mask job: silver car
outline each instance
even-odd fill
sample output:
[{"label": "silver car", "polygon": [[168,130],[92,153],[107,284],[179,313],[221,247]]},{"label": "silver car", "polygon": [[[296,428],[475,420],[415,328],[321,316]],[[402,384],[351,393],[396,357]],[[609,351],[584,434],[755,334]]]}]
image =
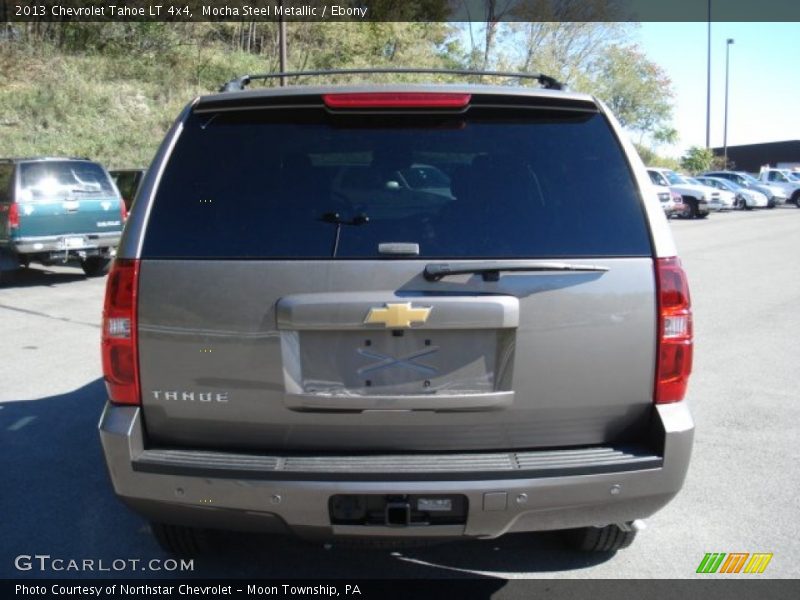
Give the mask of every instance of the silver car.
[{"label": "silver car", "polygon": [[734,195],[734,208],[749,210],[753,208],[763,208],[769,206],[769,201],[767,196],[754,188],[748,188],[741,186],[733,181],[728,179],[705,176],[695,178],[706,185],[727,191]]},{"label": "silver car", "polygon": [[726,188],[710,185],[701,177],[684,177],[689,182],[707,188],[711,199],[709,203],[709,208],[718,212],[725,210],[733,210],[736,206],[736,195]]},{"label": "silver car", "polygon": [[[767,207],[772,208],[786,202],[786,197],[782,190],[777,187],[772,187],[765,183],[755,178],[748,173],[741,171],[710,171],[702,174],[705,177],[709,177],[727,180],[747,189],[764,195],[768,201]],[[746,202],[744,208],[751,207]],[[757,196],[754,200],[761,201]]]},{"label": "silver car", "polygon": [[[171,552],[194,553],[214,529],[294,533],[305,537],[397,542],[422,539],[493,538],[511,532],[558,530],[578,549],[610,552],[630,545],[642,520],[664,507],[680,490],[689,465],[694,426],[685,396],[692,363],[692,317],[687,283],[668,225],[638,154],[609,110],[593,96],[559,90],[551,79],[537,76],[548,89],[476,85],[302,86],[239,91],[250,77],[190,103],[172,126],[143,181],[107,284],[101,353],[109,398],[98,427],[115,494],[150,522],[156,539]],[[416,164],[437,169],[437,192],[391,185],[392,177]]]}]

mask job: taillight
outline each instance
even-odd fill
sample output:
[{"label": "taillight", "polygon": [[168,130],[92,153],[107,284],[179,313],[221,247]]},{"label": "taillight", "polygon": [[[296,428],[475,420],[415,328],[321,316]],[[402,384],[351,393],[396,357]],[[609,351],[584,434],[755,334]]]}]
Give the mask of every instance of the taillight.
[{"label": "taillight", "polygon": [[127,218],[128,214],[127,208],[124,200],[120,200],[120,208],[121,220],[123,224],[124,224]]},{"label": "taillight", "polygon": [[373,93],[345,93],[325,94],[321,97],[327,107],[340,109],[357,108],[462,108],[468,106],[472,94],[454,93],[434,93],[416,92],[410,93],[388,92],[375,92]]},{"label": "taillight", "polygon": [[655,389],[655,403],[679,402],[684,398],[692,366],[693,342],[692,336],[693,332],[691,304],[687,279],[678,257],[656,258],[656,277],[658,308],[658,342]]},{"label": "taillight", "polygon": [[8,225],[10,229],[18,229],[20,224],[19,217],[19,205],[16,203],[11,203],[8,209]]},{"label": "taillight", "polygon": [[136,319],[139,260],[115,259],[107,279],[103,319],[102,342],[102,359],[103,371],[109,398],[113,402],[119,404],[140,404],[140,391],[138,369],[137,336],[137,324]]}]

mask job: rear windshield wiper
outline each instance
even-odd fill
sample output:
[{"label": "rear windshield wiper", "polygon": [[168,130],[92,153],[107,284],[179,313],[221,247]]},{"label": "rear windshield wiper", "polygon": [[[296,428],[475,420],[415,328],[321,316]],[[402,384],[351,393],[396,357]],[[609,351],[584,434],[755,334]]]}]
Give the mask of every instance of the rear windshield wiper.
[{"label": "rear windshield wiper", "polygon": [[596,265],[576,264],[561,262],[509,262],[490,261],[486,262],[458,263],[431,263],[426,266],[423,274],[427,281],[438,281],[447,276],[465,274],[482,274],[484,281],[498,281],[500,272],[520,271],[525,272],[602,272],[609,271],[608,267]]}]

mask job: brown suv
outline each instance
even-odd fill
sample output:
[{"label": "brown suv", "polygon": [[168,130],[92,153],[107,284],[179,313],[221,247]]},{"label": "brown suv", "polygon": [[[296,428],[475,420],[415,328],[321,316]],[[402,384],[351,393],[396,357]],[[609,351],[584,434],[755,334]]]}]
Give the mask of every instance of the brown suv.
[{"label": "brown suv", "polygon": [[[592,96],[555,89],[548,77],[535,76],[551,89],[467,84],[291,87],[228,91],[194,99],[173,125],[145,178],[108,281],[102,352],[109,399],[99,427],[114,489],[128,505],[151,521],[158,540],[171,551],[192,552],[208,528],[291,532],[306,536],[402,540],[421,538],[491,538],[513,531],[568,530],[568,537],[584,549],[611,551],[631,543],[638,520],[657,512],[680,490],[688,465],[694,426],[684,397],[691,368],[692,326],[688,289],[663,212],[637,154],[606,107]],[[396,178],[418,164],[433,170],[436,185],[402,185]]]}]

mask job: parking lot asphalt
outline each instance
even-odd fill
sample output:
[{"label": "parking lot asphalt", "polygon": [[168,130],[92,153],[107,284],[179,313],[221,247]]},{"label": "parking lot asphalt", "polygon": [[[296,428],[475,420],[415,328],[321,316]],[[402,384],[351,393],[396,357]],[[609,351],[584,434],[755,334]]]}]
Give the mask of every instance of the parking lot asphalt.
[{"label": "parking lot asphalt", "polygon": [[101,376],[99,341],[104,279],[85,279],[78,268],[33,266],[11,286],[0,289],[0,470],[4,477],[0,503],[3,524],[0,539],[0,577],[51,577],[68,576],[325,578],[430,577],[691,578],[706,552],[772,552],[774,557],[761,577],[796,577],[800,550],[800,466],[797,447],[800,430],[800,209],[784,207],[774,210],[713,214],[704,221],[672,221],[672,229],[690,281],[695,317],[695,365],[689,396],[697,427],[693,459],[684,489],[670,505],[651,518],[632,546],[612,556],[578,555],[563,548],[554,534],[515,534],[496,539],[399,550],[361,550],[279,537],[220,535],[213,555],[195,559],[193,572],[140,571],[96,572],[17,571],[13,560],[20,555],[44,554],[68,560],[166,559],[144,521],[117,502],[110,487],[96,429],[105,394]]}]

